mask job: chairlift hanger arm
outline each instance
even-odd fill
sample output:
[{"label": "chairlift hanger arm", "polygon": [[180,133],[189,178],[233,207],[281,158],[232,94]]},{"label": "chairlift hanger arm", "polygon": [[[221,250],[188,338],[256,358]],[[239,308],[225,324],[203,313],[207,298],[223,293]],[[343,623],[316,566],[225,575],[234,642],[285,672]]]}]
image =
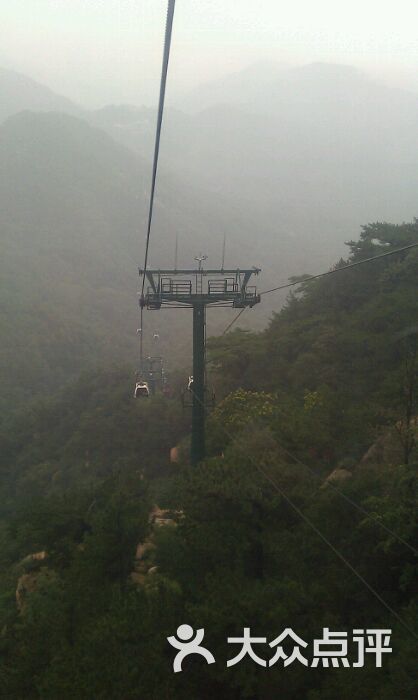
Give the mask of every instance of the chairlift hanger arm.
[{"label": "chairlift hanger arm", "polygon": [[147,270],[146,269],[145,274],[146,278],[148,281],[154,293],[157,293],[157,289],[155,283],[153,275],[153,271]]}]

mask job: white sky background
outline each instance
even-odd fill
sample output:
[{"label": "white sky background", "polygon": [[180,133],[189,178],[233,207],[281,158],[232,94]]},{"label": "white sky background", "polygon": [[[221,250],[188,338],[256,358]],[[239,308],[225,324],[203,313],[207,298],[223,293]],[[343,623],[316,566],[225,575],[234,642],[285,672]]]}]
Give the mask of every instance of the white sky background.
[{"label": "white sky background", "polygon": [[[238,70],[258,61],[274,61],[296,65],[318,61],[351,64],[386,82],[418,91],[418,0],[287,0],[177,0],[176,7],[169,81],[169,94],[172,98],[198,84]],[[25,73],[88,107],[98,107],[108,103],[154,104],[157,98],[167,0],[0,0],[0,65]]]}]

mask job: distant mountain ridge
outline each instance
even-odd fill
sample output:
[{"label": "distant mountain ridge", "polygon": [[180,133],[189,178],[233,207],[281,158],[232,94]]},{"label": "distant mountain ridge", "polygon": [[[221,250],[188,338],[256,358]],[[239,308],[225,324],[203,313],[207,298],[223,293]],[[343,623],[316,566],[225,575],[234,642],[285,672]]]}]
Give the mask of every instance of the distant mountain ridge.
[{"label": "distant mountain ridge", "polygon": [[[269,232],[275,229],[311,245],[316,238],[324,249],[330,248],[335,257],[343,244],[362,223],[379,219],[396,221],[411,220],[416,214],[416,192],[418,188],[418,95],[380,84],[353,67],[318,63],[295,68],[258,65],[195,89],[176,104],[180,109],[166,111],[163,134],[162,165],[186,183],[196,184],[215,195],[228,197],[235,206],[252,214],[264,232],[266,245],[271,246],[275,239]],[[155,113],[144,108],[113,108],[90,116],[116,139],[150,159],[155,125]]]},{"label": "distant mountain ridge", "polygon": [[[215,264],[220,261],[223,235],[227,235],[226,262],[234,266],[259,265],[263,270],[259,288],[287,281],[287,276],[324,270],[344,253],[344,240],[357,238],[361,224],[376,220],[409,221],[417,214],[418,168],[418,106],[413,94],[371,87],[369,80],[353,71],[337,69],[339,89],[332,90],[334,67],[316,66],[290,70],[293,82],[279,82],[268,113],[236,104],[214,104],[193,115],[169,108],[165,114],[150,260],[151,265],[169,265],[173,260],[176,234],[179,240],[179,263],[189,265],[200,250]],[[8,72],[8,95],[0,120],[0,190],[1,282],[0,333],[4,340],[0,358],[0,379],[4,387],[0,408],[24,399],[26,394],[49,390],[87,366],[118,361],[135,362],[137,350],[137,266],[142,260],[155,125],[154,109],[114,104],[92,112],[85,111],[34,82]],[[189,320],[178,314],[160,312],[147,322],[160,326],[161,349],[173,363],[187,359]],[[265,296],[260,308],[243,316],[243,324],[260,324],[284,299]],[[224,328],[231,319],[230,311],[209,315],[209,333]],[[273,94],[270,71],[259,84],[267,96]],[[249,72],[253,86],[260,66]]]},{"label": "distant mountain ridge", "polygon": [[[76,117],[60,113],[38,113],[26,111],[9,118],[0,127],[0,241],[2,252],[0,260],[0,334],[3,342],[0,351],[0,414],[34,395],[55,391],[85,368],[127,362],[134,370],[138,357],[138,316],[137,291],[139,287],[137,268],[143,261],[147,209],[149,194],[149,167],[139,156],[116,142],[107,134]],[[175,236],[179,232],[179,263],[190,265],[204,242],[212,260],[221,255],[222,233],[219,229],[221,203],[216,211],[197,190],[192,196],[162,172],[155,204],[155,225],[150,252],[150,265],[170,264],[173,259]],[[147,318],[147,328],[155,326],[160,329],[159,351],[165,356],[168,368],[187,361],[189,352],[190,316],[161,311]],[[216,317],[217,327],[226,325],[231,316],[231,312]],[[237,222],[232,225],[240,234],[246,222],[237,215]],[[148,334],[144,351],[150,351]],[[199,219],[198,232],[193,224]]]},{"label": "distant mountain ridge", "polygon": [[8,117],[25,110],[40,111],[57,111],[77,115],[81,114],[83,110],[68,98],[57,94],[44,85],[27,76],[11,70],[0,67],[0,122]]},{"label": "distant mountain ridge", "polygon": [[418,95],[403,89],[389,87],[371,78],[358,68],[348,65],[316,62],[299,66],[291,66],[279,64],[253,64],[243,70],[227,75],[221,79],[204,83],[191,90],[176,101],[176,106],[188,112],[196,113],[218,105],[234,104],[251,110],[265,113],[270,109],[274,109],[286,99],[295,102],[299,100],[310,102],[316,96],[321,99],[341,101],[345,97],[350,102],[356,95],[362,99],[378,95],[386,97],[391,94],[400,96],[410,104],[416,103]]}]

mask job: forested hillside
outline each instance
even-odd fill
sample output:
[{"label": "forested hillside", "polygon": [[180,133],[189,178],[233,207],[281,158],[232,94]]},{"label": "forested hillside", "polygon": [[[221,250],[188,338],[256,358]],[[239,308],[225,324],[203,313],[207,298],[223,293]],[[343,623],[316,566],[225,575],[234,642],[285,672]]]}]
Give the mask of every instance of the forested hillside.
[{"label": "forested hillside", "polygon": [[[274,316],[265,333],[253,334],[238,330],[212,342],[212,357],[222,371],[222,387],[229,390],[239,386],[251,391],[277,392],[278,402],[283,414],[289,413],[292,432],[296,423],[305,431],[307,420],[318,427],[314,432],[317,451],[321,443],[323,452],[332,461],[341,457],[357,459],[380,427],[414,414],[417,405],[412,403],[411,395],[416,391],[416,344],[418,325],[417,287],[418,257],[416,249],[397,256],[389,257],[311,282],[302,283],[289,297],[285,308]],[[360,240],[349,243],[350,257],[337,263],[334,269],[351,262],[357,262],[418,241],[418,221],[405,225],[371,224],[363,227]],[[300,436],[294,435],[292,443],[296,450],[300,449]],[[298,419],[292,412],[303,406],[304,410]]]},{"label": "forested hillside", "polygon": [[[298,68],[257,66],[190,94],[165,116],[150,263],[157,266],[173,266],[176,236],[179,264],[189,266],[200,252],[208,254],[211,266],[221,263],[223,238],[226,233],[226,265],[262,267],[261,285],[265,288],[303,271],[311,273],[326,269],[363,220],[412,218],[417,187],[416,144],[416,95],[383,87],[350,67],[316,64]],[[1,69],[0,154],[1,261],[0,352],[0,416],[33,396],[53,392],[87,368],[108,367],[113,361],[130,363],[134,371],[137,354],[137,265],[142,263],[155,121],[153,108],[115,105],[90,112],[23,75]],[[190,369],[190,320],[187,315],[162,311],[148,321],[159,330],[161,350],[170,369],[182,363],[185,375]],[[241,321],[254,329],[262,328],[285,297],[263,297],[263,304]],[[208,333],[215,333],[228,326],[231,312],[219,309],[208,317]]]},{"label": "forested hillside", "polygon": [[7,120],[0,128],[0,196],[2,215],[2,248],[1,271],[2,303],[1,324],[2,344],[1,357],[2,409],[6,410],[37,393],[55,390],[85,367],[112,360],[117,356],[123,360],[134,356],[135,310],[135,262],[130,263],[135,246],[135,223],[142,211],[135,199],[136,184],[144,176],[138,160],[122,152],[108,138],[76,118],[57,114],[38,114],[26,112]]},{"label": "forested hillside", "polygon": [[[181,409],[179,397],[133,401],[129,369],[88,372],[47,399],[32,401],[2,424],[0,436],[1,492],[0,697],[25,699],[176,698],[231,700],[322,699],[414,700],[416,692],[417,578],[417,390],[418,256],[414,249],[298,286],[261,334],[235,330],[210,342],[211,380],[217,387],[217,405],[207,418],[209,456],[198,468],[191,468],[185,459],[170,465],[169,448],[187,443],[191,416]],[[227,637],[242,636],[243,627],[250,627],[252,635],[272,639],[289,626],[303,639],[311,642],[325,628],[350,632],[357,628],[392,629],[391,652],[378,669],[368,654],[364,668],[307,668],[299,663],[262,668],[248,658],[228,669],[225,662],[239,651],[227,644]],[[370,224],[363,229],[360,240],[351,242],[349,258],[337,267],[418,241],[418,223],[400,225]],[[174,651],[165,640],[183,623],[205,629],[205,644],[215,655],[217,663],[207,666],[203,659],[185,659],[182,673],[172,673]],[[257,646],[259,656],[269,656],[263,645]]]},{"label": "forested hillside", "polygon": [[[22,112],[0,124],[0,177],[1,239],[0,284],[2,295],[0,314],[1,349],[0,354],[1,414],[35,395],[53,391],[87,367],[107,366],[114,361],[129,362],[134,370],[138,352],[137,266],[142,264],[149,180],[147,168],[142,159],[81,119],[63,114]],[[151,264],[173,265],[176,232],[180,234],[178,263],[190,266],[203,241],[207,240],[206,253],[219,257],[222,246],[222,230],[219,226],[220,210],[213,214],[209,204],[197,195],[192,198],[171,178],[160,179],[155,216],[158,233],[151,247]],[[149,323],[161,325],[161,353],[170,352],[171,367],[178,361],[190,358],[183,348],[190,329],[187,317],[162,312]],[[246,265],[248,249],[244,247],[238,262]],[[180,343],[175,335],[180,327],[184,338]],[[196,218],[200,221],[197,235],[193,222]],[[217,321],[222,328],[223,315]],[[241,225],[237,215],[236,229]]]}]

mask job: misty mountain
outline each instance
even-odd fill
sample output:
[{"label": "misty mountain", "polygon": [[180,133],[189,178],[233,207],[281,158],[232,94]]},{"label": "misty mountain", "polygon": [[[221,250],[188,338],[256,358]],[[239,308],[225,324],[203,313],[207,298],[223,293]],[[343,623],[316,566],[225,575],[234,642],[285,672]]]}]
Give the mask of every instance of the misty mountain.
[{"label": "misty mountain", "polygon": [[[102,131],[77,118],[62,114],[21,112],[0,125],[0,194],[2,255],[0,265],[1,306],[0,310],[2,407],[21,401],[24,397],[58,388],[82,368],[115,361],[129,363],[133,368],[138,352],[138,308],[136,295],[139,285],[137,266],[143,264],[147,209],[149,197],[149,166],[131,151],[118,144]],[[179,236],[179,265],[190,265],[201,248],[220,259],[222,236],[219,227],[226,215],[219,203],[216,212],[211,202],[197,193],[185,191],[168,177],[161,176],[155,206],[155,223],[150,252],[150,265],[172,265],[176,232]],[[165,354],[168,366],[187,361],[189,349],[190,318],[186,313],[158,312],[147,316],[148,329],[160,328],[161,345],[156,351]],[[245,221],[230,211],[232,229],[240,236]],[[231,319],[231,311],[217,315],[218,329]],[[241,262],[246,251],[245,245],[241,250]],[[256,253],[255,240],[250,252]],[[145,351],[156,350],[146,345]]]},{"label": "misty mountain", "polygon": [[292,69],[288,64],[265,61],[260,61],[238,71],[226,75],[220,78],[203,83],[184,94],[176,101],[188,113],[198,113],[214,106],[229,104],[242,105],[257,108],[257,104],[262,109],[266,106],[265,102],[272,86],[286,80],[286,77]]},{"label": "misty mountain", "polygon": [[[268,263],[267,275],[275,275],[277,260],[282,268],[297,273],[303,271],[301,247],[310,261],[310,271],[317,271],[344,251],[344,241],[352,237],[363,223],[374,220],[408,220],[416,214],[418,109],[416,95],[378,85],[350,66],[314,64],[298,68],[264,63],[195,89],[184,98],[178,109],[167,109],[163,129],[159,177],[166,175],[185,192],[180,228],[186,227],[185,239],[197,238],[196,247],[205,246],[205,220],[215,218],[220,240],[226,231],[231,257],[243,248],[250,252],[256,248],[261,254],[256,264]],[[155,126],[155,110],[145,107],[110,105],[94,112],[83,111],[83,117],[148,162],[152,160]],[[198,223],[188,218],[192,212],[199,215]],[[170,185],[164,193],[165,206],[169,197]],[[255,239],[263,241],[262,247],[252,245]],[[240,238],[235,241],[238,228],[242,228]]]},{"label": "misty mountain", "polygon": [[[359,71],[348,66],[314,64],[292,69],[262,64],[195,89],[177,105],[185,110],[167,111],[163,130],[162,165],[186,183],[192,183],[213,194],[228,197],[231,203],[257,220],[266,246],[273,245],[277,239],[273,232],[292,237],[297,245],[307,245],[311,250],[319,244],[324,254],[329,250],[335,255],[342,251],[342,243],[365,222],[376,220],[406,221],[416,215],[416,194],[418,183],[418,96],[403,90],[392,89],[372,81]],[[151,110],[113,107],[93,116],[115,138],[148,158],[151,157],[155,115]]]},{"label": "misty mountain", "polygon": [[7,118],[23,110],[44,111],[52,111],[65,112],[71,114],[82,114],[82,109],[66,97],[57,94],[44,85],[28,77],[17,72],[0,67],[0,122]]},{"label": "misty mountain", "polygon": [[127,356],[129,311],[134,312],[135,298],[129,299],[124,274],[135,276],[135,269],[130,270],[126,262],[133,249],[133,238],[128,222],[133,222],[137,211],[129,184],[138,174],[138,165],[134,155],[121,164],[120,150],[109,138],[75,118],[59,114],[35,114],[26,112],[9,119],[0,128],[0,205],[2,213],[1,240],[2,245],[1,272],[2,304],[1,309],[2,361],[1,365],[2,401],[13,401],[41,390],[53,390],[82,367],[100,360],[110,360],[117,351],[123,359]]},{"label": "misty mountain", "polygon": [[[369,77],[359,69],[349,65],[323,63],[319,62],[293,67],[281,64],[263,62],[253,64],[243,70],[227,75],[220,79],[202,84],[191,90],[180,98],[177,105],[187,112],[197,113],[219,105],[234,105],[242,107],[246,110],[265,114],[283,107],[287,111],[299,111],[301,106],[317,106],[323,116],[335,109],[335,116],[351,116],[348,109],[359,110],[370,117],[379,107],[384,106],[386,115],[379,121],[386,121],[388,113],[393,110],[394,115],[404,108],[409,111],[416,107],[417,97],[414,93],[384,85]],[[392,105],[394,96],[398,97],[398,105]],[[311,122],[309,114],[305,117]]]},{"label": "misty mountain", "polygon": [[[180,265],[191,266],[194,256],[202,250],[214,266],[220,264],[223,235],[227,235],[226,266],[262,266],[261,290],[287,280],[290,275],[323,270],[344,252],[344,240],[356,238],[361,225],[373,220],[408,220],[416,216],[418,115],[415,95],[377,86],[355,70],[317,65],[298,69],[280,69],[280,80],[273,70],[258,67],[230,79],[237,85],[228,102],[209,104],[215,92],[212,84],[205,109],[194,114],[174,108],[165,114],[150,255],[150,266],[172,266],[177,236]],[[143,259],[156,112],[150,108],[116,105],[83,114],[83,120],[62,112],[74,111],[73,104],[30,81],[11,73],[8,111],[33,104],[37,111],[17,113],[0,124],[0,193],[2,258],[0,264],[2,299],[0,326],[3,342],[0,371],[3,406],[39,391],[52,390],[86,366],[123,361],[133,364],[138,348],[137,266]],[[167,366],[188,362],[190,325],[188,314],[163,311],[145,316],[148,327],[158,328]],[[261,306],[245,315],[242,325],[261,325],[285,297],[264,297]],[[222,309],[209,316],[208,332],[219,332],[230,322],[232,311]],[[257,87],[257,102],[238,103],[246,83]],[[60,112],[42,113],[50,99]]]},{"label": "misty mountain", "polygon": [[[216,198],[227,213],[222,229],[229,229],[232,221],[227,211],[240,212],[243,220],[255,222],[257,236],[261,235],[267,248],[289,239],[306,245],[319,263],[317,244],[322,245],[322,261],[330,261],[343,250],[343,243],[365,222],[375,220],[409,220],[416,214],[418,117],[418,98],[414,94],[380,85],[353,67],[318,63],[295,68],[271,63],[261,63],[193,90],[180,101],[177,108],[166,110],[162,137],[160,174],[169,173],[185,189],[192,187],[212,204]],[[83,111],[83,117],[141,156],[149,163],[152,158],[155,127],[155,110],[129,105],[111,105],[92,112]],[[46,97],[59,105],[58,110],[73,111],[74,105],[31,80],[3,70],[8,77],[9,91],[14,97],[7,108],[48,109]],[[22,95],[21,82],[33,88]],[[38,106],[32,107],[32,92],[36,92]],[[280,257],[288,255],[282,247]]]}]

